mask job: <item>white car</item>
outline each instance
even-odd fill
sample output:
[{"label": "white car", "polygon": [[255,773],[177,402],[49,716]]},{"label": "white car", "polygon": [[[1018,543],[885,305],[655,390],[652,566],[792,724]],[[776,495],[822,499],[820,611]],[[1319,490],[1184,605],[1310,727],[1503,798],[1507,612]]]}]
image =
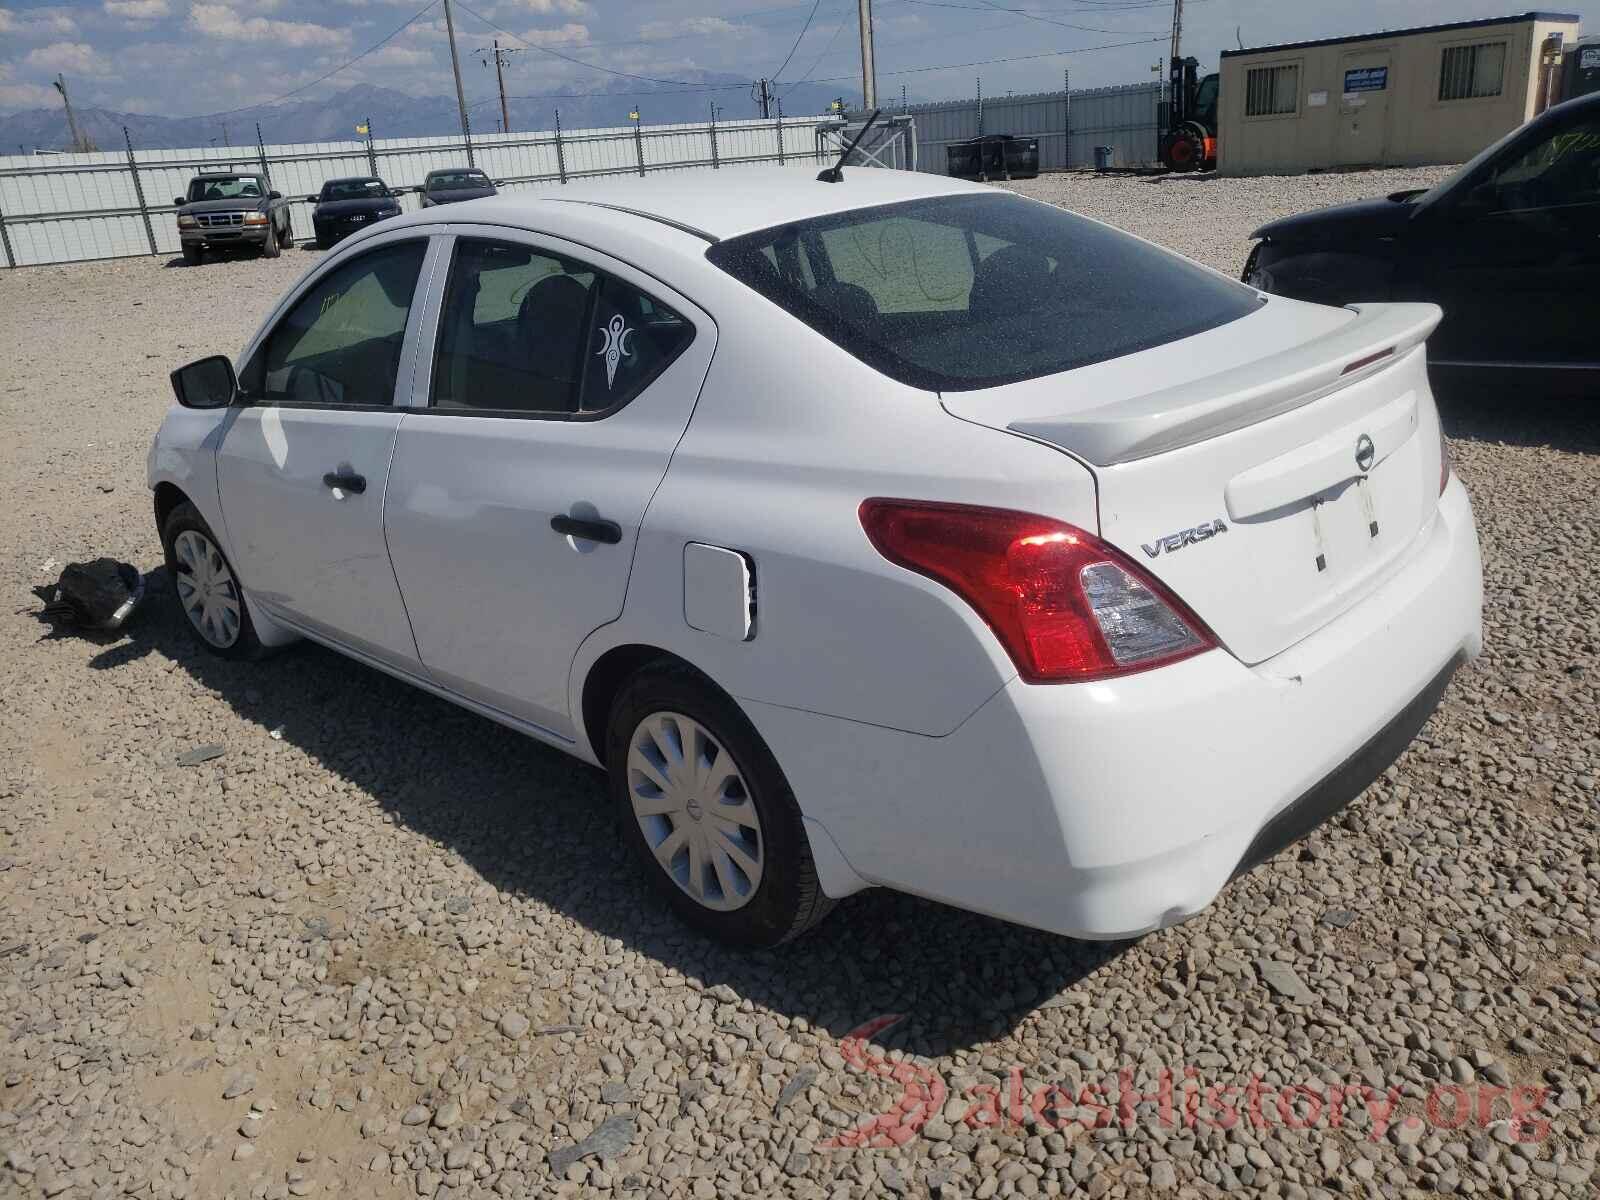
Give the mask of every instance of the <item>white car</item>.
[{"label": "white car", "polygon": [[606,769],[630,849],[683,917],[713,936],[763,946],[800,934],[844,895],[879,884],[1070,936],[1116,939],[1178,922],[1203,909],[1232,877],[1301,836],[1353,798],[1401,752],[1434,708],[1454,669],[1481,650],[1481,565],[1469,497],[1451,472],[1425,370],[1424,341],[1441,314],[1429,304],[1322,307],[1266,295],[1114,229],[1009,193],[923,174],[847,168],[836,183],[805,170],[749,169],[570,187],[429,209],[356,236],[307,271],[232,364],[214,357],[173,372],[177,396],[149,455],[157,521],[180,602],[201,642],[234,658],[307,637]]}]

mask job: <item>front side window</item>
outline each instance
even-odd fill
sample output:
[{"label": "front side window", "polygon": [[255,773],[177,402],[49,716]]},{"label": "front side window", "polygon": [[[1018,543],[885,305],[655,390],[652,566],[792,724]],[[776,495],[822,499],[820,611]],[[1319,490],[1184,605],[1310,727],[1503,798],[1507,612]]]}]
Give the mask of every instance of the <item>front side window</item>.
[{"label": "front side window", "polygon": [[932,390],[971,390],[1052,374],[1171,342],[1243,317],[1261,303],[1252,291],[1127,235],[1048,205],[1004,194],[946,196],[857,210],[812,219],[723,241],[706,251],[710,261],[866,363],[903,383]]},{"label": "front side window", "polygon": [[275,328],[242,373],[241,382],[248,397],[259,402],[324,404],[359,407],[388,407],[393,401],[405,329],[426,249],[426,241],[419,239],[373,249],[323,276],[296,303]]},{"label": "front side window", "polygon": [[443,306],[433,378],[433,405],[439,409],[565,415],[614,409],[636,397],[693,338],[693,327],[684,318],[632,286],[574,260],[521,244],[464,238],[457,241]]},{"label": "front side window", "polygon": [[1246,86],[1246,116],[1266,116],[1294,114],[1297,110],[1298,82],[1298,64],[1249,69],[1247,73]]},{"label": "front side window", "polygon": [[1491,171],[1483,185],[1473,191],[1498,211],[1516,211],[1600,203],[1600,115],[1571,122],[1538,139],[1524,151],[1513,155],[1505,164]]},{"label": "front side window", "polygon": [[1507,43],[1502,41],[1447,47],[1442,52],[1439,100],[1447,101],[1497,96],[1502,93]]}]

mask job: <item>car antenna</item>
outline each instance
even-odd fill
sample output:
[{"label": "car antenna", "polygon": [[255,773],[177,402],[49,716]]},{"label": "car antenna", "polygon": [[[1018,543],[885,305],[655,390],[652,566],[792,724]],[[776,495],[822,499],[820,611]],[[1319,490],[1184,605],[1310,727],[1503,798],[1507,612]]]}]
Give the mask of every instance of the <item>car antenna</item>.
[{"label": "car antenna", "polygon": [[842,167],[850,155],[879,117],[881,110],[875,109],[854,139],[846,147],[836,163],[831,167],[819,172],[816,177],[819,182],[836,183],[843,181]]}]

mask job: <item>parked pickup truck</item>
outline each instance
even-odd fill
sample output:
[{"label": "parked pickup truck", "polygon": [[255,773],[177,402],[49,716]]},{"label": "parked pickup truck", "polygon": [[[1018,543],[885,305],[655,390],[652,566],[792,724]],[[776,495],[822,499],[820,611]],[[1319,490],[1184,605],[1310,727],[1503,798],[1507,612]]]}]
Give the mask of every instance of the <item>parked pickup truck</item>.
[{"label": "parked pickup truck", "polygon": [[292,245],[289,202],[276,191],[270,191],[266,179],[261,174],[208,172],[192,177],[185,196],[173,198],[177,209],[177,223],[184,260],[192,265],[202,262],[205,251],[243,247],[257,248],[264,257],[277,257],[282,246]]}]

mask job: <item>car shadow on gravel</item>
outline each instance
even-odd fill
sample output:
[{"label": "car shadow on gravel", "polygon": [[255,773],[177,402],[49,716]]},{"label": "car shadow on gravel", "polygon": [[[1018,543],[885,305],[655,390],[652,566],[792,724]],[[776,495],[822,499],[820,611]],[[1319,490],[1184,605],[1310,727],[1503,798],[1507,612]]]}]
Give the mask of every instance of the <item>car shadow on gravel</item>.
[{"label": "car shadow on gravel", "polygon": [[[722,948],[684,929],[667,911],[622,851],[601,771],[319,646],[302,644],[259,663],[230,663],[198,649],[183,622],[164,567],[149,574],[147,598],[125,640],[95,653],[90,666],[111,671],[156,652],[229,704],[248,725],[247,738],[278,736],[341,779],[370,796],[395,820],[459,855],[500,892],[536,899],[604,938],[612,938],[711,987],[724,984],[751,1002],[841,1035],[882,1014],[905,1014],[905,1021],[875,1041],[933,1057],[1007,1035],[1041,1006],[1080,1005],[1085,1012],[1103,1007],[1104,997],[1088,998],[1094,974],[1132,944],[1077,942],[877,888],[849,897],[812,934],[772,951],[742,952]],[[227,746],[227,756],[271,753],[265,747]],[[529,937],[550,937],[549,927],[529,923]],[[346,886],[365,897],[360,880]]]},{"label": "car shadow on gravel", "polygon": [[1457,385],[1434,386],[1443,427],[1447,437],[1510,446],[1545,447],[1573,453],[1600,454],[1600,387],[1588,396],[1577,392],[1569,396],[1527,395],[1515,391],[1464,387]]}]

